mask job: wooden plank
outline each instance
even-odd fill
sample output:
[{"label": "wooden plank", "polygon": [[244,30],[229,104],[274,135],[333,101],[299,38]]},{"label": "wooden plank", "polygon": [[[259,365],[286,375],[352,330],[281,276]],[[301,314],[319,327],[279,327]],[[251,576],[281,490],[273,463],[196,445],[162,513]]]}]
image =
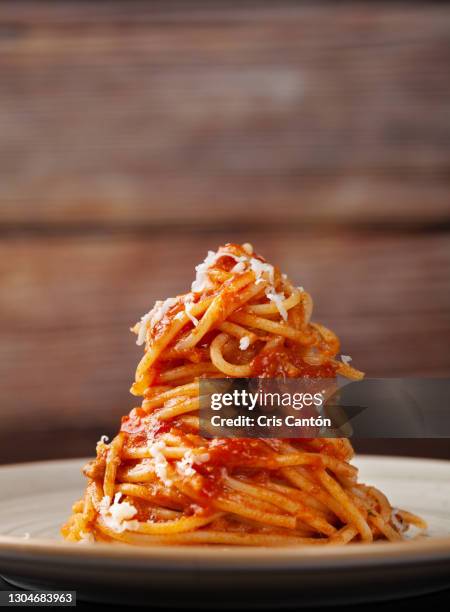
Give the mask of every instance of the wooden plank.
[{"label": "wooden plank", "polygon": [[7,231],[38,225],[42,229],[48,224],[59,229],[77,227],[131,228],[188,227],[193,230],[221,226],[235,227],[240,225],[248,228],[266,226],[290,227],[294,224],[300,228],[305,225],[331,226],[340,225],[361,226],[365,225],[427,228],[439,225],[448,227],[449,215],[450,180],[446,178],[345,176],[301,177],[259,176],[234,177],[205,175],[201,176],[143,174],[139,176],[121,174],[105,176],[104,172],[98,168],[98,175],[87,177],[81,172],[71,176],[47,177],[45,185],[38,186],[34,181],[10,175],[0,186],[15,193],[13,197],[0,195],[0,230]]},{"label": "wooden plank", "polygon": [[116,2],[15,3],[3,1],[0,19],[0,221],[8,224],[41,222],[123,224],[161,224],[179,221],[193,225],[232,222],[238,217],[250,223],[256,214],[267,223],[316,222],[447,222],[449,218],[450,115],[448,67],[450,59],[450,4],[350,3],[242,3],[127,3],[126,11]]},{"label": "wooden plank", "polygon": [[163,234],[144,236],[11,238],[0,243],[0,265],[2,288],[0,300],[0,387],[2,391],[2,430],[16,429],[18,422],[26,429],[109,427],[136,402],[127,392],[141,351],[127,329],[159,299],[186,291],[192,279],[194,265],[202,260],[207,251],[230,238],[241,241],[252,240],[257,248],[313,294],[316,305],[316,318],[332,328],[342,337],[342,351],[353,356],[355,364],[372,376],[448,376],[450,371],[450,240],[447,234],[387,236],[377,234],[277,233],[263,232],[245,235],[235,232],[227,236],[218,232],[210,234]]}]

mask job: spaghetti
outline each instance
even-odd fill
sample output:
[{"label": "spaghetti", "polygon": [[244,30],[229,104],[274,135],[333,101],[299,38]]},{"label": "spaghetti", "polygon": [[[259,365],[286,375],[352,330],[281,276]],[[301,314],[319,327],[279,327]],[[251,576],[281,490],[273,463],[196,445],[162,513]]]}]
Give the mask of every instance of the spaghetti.
[{"label": "spaghetti", "polygon": [[350,463],[354,452],[348,439],[207,439],[199,435],[199,378],[204,377],[298,377],[335,378],[337,374],[356,380],[364,375],[351,366],[348,358],[338,359],[339,343],[337,336],[323,325],[311,322],[312,298],[306,291],[292,285],[288,278],[253,252],[251,245],[228,244],[208,256],[196,269],[197,273],[191,292],[160,302],[132,328],[145,348],[130,392],[143,397],[142,404],[123,418],[119,433],[108,445],[103,438],[97,445],[97,457],[83,469],[89,482],[83,499],[74,504],[72,516],[61,530],[66,540],[118,541],[141,545],[161,543],[174,544],[278,545],[343,544],[355,541],[370,542],[377,539],[401,540],[410,524],[422,529],[426,525],[418,516],[392,508],[384,494],[372,487],[357,482],[357,469]]}]

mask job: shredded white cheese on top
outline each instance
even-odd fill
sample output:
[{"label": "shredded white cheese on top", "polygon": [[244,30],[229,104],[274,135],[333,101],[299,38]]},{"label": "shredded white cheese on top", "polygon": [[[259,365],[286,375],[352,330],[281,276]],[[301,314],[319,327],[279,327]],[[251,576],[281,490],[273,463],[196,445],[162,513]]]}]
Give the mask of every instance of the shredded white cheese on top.
[{"label": "shredded white cheese on top", "polygon": [[95,542],[95,539],[92,533],[88,532],[81,531],[80,534],[80,539],[77,544],[81,544],[81,545]]},{"label": "shredded white cheese on top", "polygon": [[274,269],[272,265],[261,261],[255,258],[250,258],[250,266],[251,270],[255,273],[256,280],[255,284],[259,284],[265,281],[264,275],[267,275],[269,281],[272,285],[274,282]]},{"label": "shredded white cheese on top", "polygon": [[195,475],[196,473],[192,466],[195,464],[200,464],[209,461],[210,457],[209,453],[202,453],[196,454],[189,448],[184,454],[183,458],[176,463],[176,468],[178,473],[183,476],[189,477]]},{"label": "shredded white cheese on top", "polygon": [[216,252],[212,251],[208,251],[207,257],[205,259],[202,263],[196,266],[196,278],[191,286],[191,290],[196,293],[200,293],[207,287],[208,279],[207,273],[209,268],[213,266],[219,258],[226,256],[233,258],[237,262],[241,261],[244,258],[234,255],[233,253],[226,251],[220,251]]},{"label": "shredded white cheese on top", "polygon": [[341,361],[345,364],[349,364],[352,360],[352,358],[350,356],[346,355],[341,355]]},{"label": "shredded white cheese on top", "polygon": [[137,327],[137,336],[136,345],[142,345],[145,341],[147,329],[148,326],[154,313],[154,308],[144,315],[142,316],[140,320],[135,327],[135,330]]},{"label": "shredded white cheese on top", "polygon": [[207,284],[207,272],[209,268],[215,263],[218,257],[218,253],[212,251],[208,251],[207,255],[203,262],[199,264],[195,267],[196,273],[196,278],[190,287],[193,292],[199,292],[203,291]]},{"label": "shredded white cheese on top", "polygon": [[138,335],[136,342],[137,345],[142,345],[145,341],[148,325],[151,329],[163,318],[170,308],[178,302],[177,298],[168,298],[164,301],[156,300],[154,307],[149,312],[142,316],[137,325]]},{"label": "shredded white cheese on top", "polygon": [[167,487],[171,487],[173,483],[168,474],[168,463],[162,451],[165,447],[163,440],[158,440],[158,441],[150,443],[149,449],[150,453],[154,460],[154,464],[155,472],[158,477]]},{"label": "shredded white cheese on top", "polygon": [[232,273],[241,273],[245,271],[247,261],[245,257],[242,257],[240,261],[239,260],[231,270]]},{"label": "shredded white cheese on top", "polygon": [[[230,270],[234,273],[241,273],[250,268],[254,272],[256,279],[256,285],[267,280],[273,285],[274,281],[274,270],[273,266],[251,256],[253,252],[251,245],[246,244],[244,247],[249,256],[238,256],[228,251],[209,251],[204,261],[196,266],[196,278],[192,284],[191,288],[193,292],[198,293],[202,291],[207,287],[208,281],[208,270],[222,257],[232,257],[236,262],[235,266]],[[144,344],[148,328],[153,328],[158,322],[162,320],[169,309],[177,303],[178,298],[168,298],[164,301],[156,301],[153,307],[148,313],[144,314],[134,328],[137,334],[136,344],[140,345]],[[190,300],[185,303],[185,312],[196,327],[199,322],[197,318],[191,312],[193,304]],[[182,317],[182,312],[175,315],[178,319]]]},{"label": "shredded white cheese on top", "polygon": [[288,318],[288,314],[286,309],[283,303],[285,299],[285,296],[283,292],[279,293],[276,293],[274,287],[268,287],[265,292],[268,299],[274,303],[285,322]]},{"label": "shredded white cheese on top", "polygon": [[207,270],[214,265],[218,259],[225,256],[233,258],[237,264],[232,268],[231,272],[236,273],[242,273],[248,268],[254,272],[256,277],[256,284],[262,283],[265,279],[274,284],[274,270],[273,266],[251,256],[253,252],[251,245],[245,244],[244,249],[249,256],[238,256],[228,251],[209,251],[204,261],[195,267],[196,273],[196,278],[192,284],[191,290],[197,293],[202,291],[207,287],[208,279]]},{"label": "shredded white cheese on top", "polygon": [[192,313],[192,309],[194,305],[194,302],[188,300],[188,301],[185,302],[185,311],[187,315],[194,325],[194,326],[198,326],[199,322],[199,321]]},{"label": "shredded white cheese on top", "polygon": [[239,345],[239,349],[241,350],[245,350],[249,347],[250,343],[250,337],[248,336],[244,336],[240,338]]},{"label": "shredded white cheese on top", "polygon": [[99,507],[100,505],[100,514],[103,515],[107,512],[111,504],[111,499],[109,495],[105,495],[100,502]]},{"label": "shredded white cheese on top", "polygon": [[118,492],[115,496],[112,504],[109,496],[105,496],[100,503],[100,512],[106,525],[115,532],[120,533],[128,529],[132,530],[138,528],[139,522],[135,520],[131,520],[137,513],[136,507],[126,501],[119,503],[123,493]]},{"label": "shredded white cheese on top", "polygon": [[179,474],[186,477],[194,476],[196,472],[193,468],[194,458],[192,451],[188,450],[184,454],[183,458],[176,462],[176,468]]}]

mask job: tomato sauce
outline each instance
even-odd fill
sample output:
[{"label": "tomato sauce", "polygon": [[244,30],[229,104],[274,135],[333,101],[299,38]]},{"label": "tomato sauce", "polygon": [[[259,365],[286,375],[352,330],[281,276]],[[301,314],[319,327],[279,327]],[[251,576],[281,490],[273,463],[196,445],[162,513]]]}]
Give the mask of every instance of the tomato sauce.
[{"label": "tomato sauce", "polygon": [[336,374],[336,366],[331,363],[327,363],[316,366],[310,365],[304,362],[302,356],[297,347],[291,348],[276,349],[270,352],[263,353],[256,356],[252,363],[252,376],[267,378],[274,378],[282,376],[287,376],[293,378],[335,378]]},{"label": "tomato sauce", "polygon": [[138,407],[132,409],[129,415],[122,417],[121,422],[121,426],[120,431],[125,432],[129,434],[136,434],[144,431],[145,427],[144,418],[148,415],[142,408]]},{"label": "tomato sauce", "polygon": [[128,415],[122,418],[120,431],[125,433],[127,438],[126,443],[128,447],[138,447],[146,445],[159,434],[169,432],[172,426],[172,422],[160,421],[152,414],[149,415],[143,408],[134,408]]},{"label": "tomato sauce", "polygon": [[223,466],[231,467],[232,466],[250,466],[257,460],[263,458],[269,460],[273,454],[268,448],[266,444],[260,440],[256,439],[238,438],[231,438],[229,439],[215,439],[211,441],[208,451],[209,457],[208,465]]}]

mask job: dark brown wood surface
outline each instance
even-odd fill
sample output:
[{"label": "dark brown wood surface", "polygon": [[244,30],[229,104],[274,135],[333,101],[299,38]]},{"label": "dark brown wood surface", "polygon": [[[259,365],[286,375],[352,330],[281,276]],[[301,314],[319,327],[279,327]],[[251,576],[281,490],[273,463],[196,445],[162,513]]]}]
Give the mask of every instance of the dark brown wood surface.
[{"label": "dark brown wood surface", "polygon": [[[317,318],[338,332],[345,351],[371,376],[449,376],[450,368],[450,4],[430,2],[213,2],[2,2],[0,10],[0,412],[0,462],[89,452],[98,434],[113,432],[119,417],[136,401],[127,393],[140,352],[128,328],[159,299],[185,291],[192,279],[194,265],[224,241],[249,241],[315,296]],[[450,446],[417,442],[403,451],[450,456]],[[371,444],[366,449],[396,451]]]},{"label": "dark brown wood surface", "polygon": [[441,3],[353,2],[169,2],[17,2],[5,0],[0,11],[0,102],[1,114],[0,198],[4,223],[71,222],[130,224],[229,222],[237,216],[252,222],[257,207],[260,221],[303,223],[308,220],[333,222],[378,221],[437,222],[449,220],[450,81],[448,74],[450,51],[450,6]]}]

